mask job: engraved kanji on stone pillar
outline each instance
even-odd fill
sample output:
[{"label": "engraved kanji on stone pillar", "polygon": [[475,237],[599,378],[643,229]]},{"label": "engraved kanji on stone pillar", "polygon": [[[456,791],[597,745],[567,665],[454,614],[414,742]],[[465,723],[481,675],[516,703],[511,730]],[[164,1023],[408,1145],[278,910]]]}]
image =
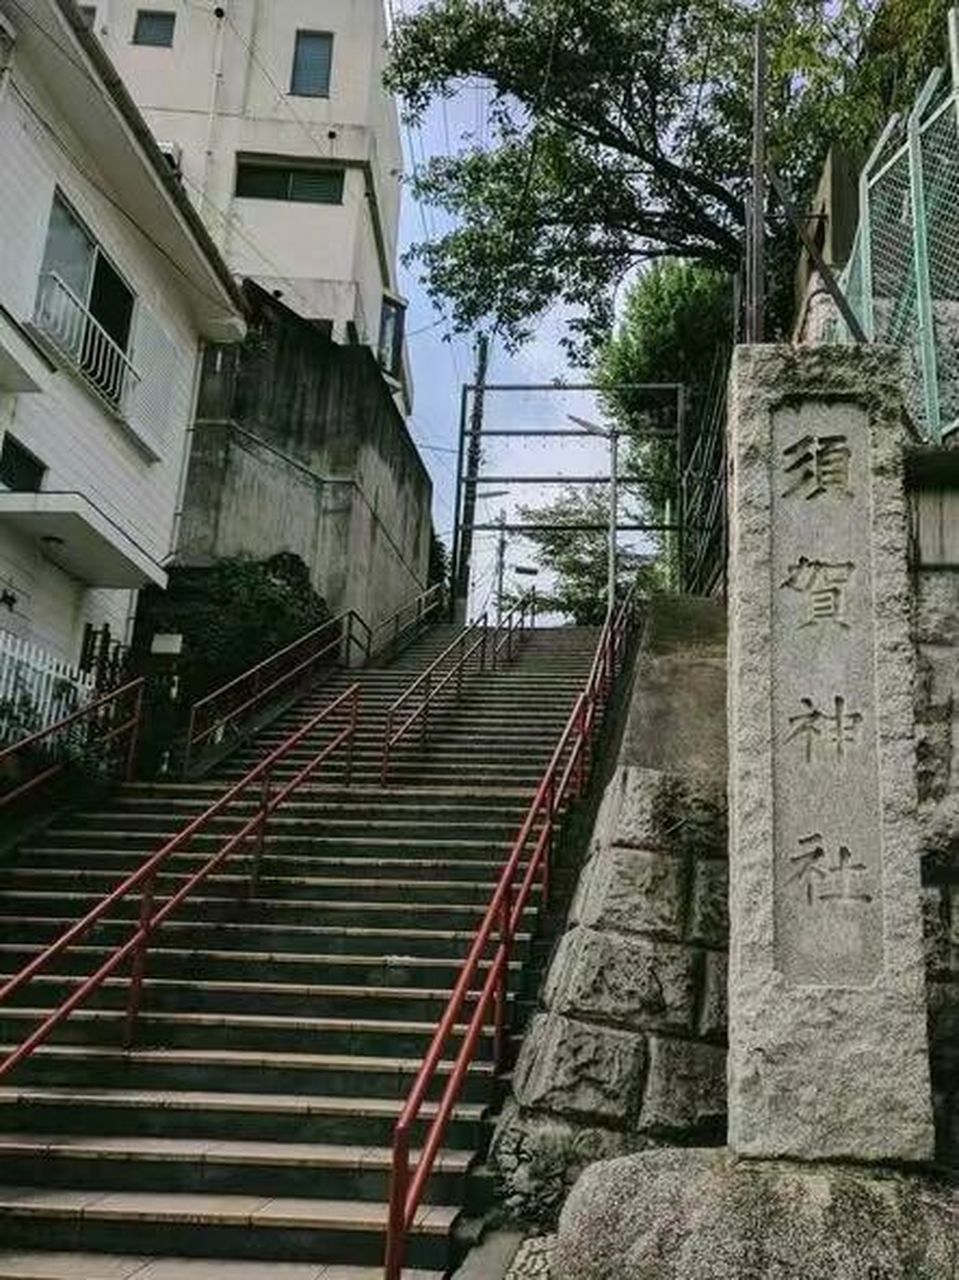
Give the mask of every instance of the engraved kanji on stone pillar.
[{"label": "engraved kanji on stone pillar", "polygon": [[922,1160],[932,1151],[912,717],[913,654],[909,630],[908,525],[904,487],[904,419],[897,354],[884,348],[766,348],[737,351],[731,386],[730,602],[730,803],[731,807],[730,1146],[742,1156]]}]

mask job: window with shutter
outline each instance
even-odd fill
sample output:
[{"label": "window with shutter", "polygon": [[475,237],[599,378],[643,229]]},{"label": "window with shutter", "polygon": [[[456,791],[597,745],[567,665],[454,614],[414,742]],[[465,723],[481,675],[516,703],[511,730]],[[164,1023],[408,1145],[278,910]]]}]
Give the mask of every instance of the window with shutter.
[{"label": "window with shutter", "polygon": [[326,204],[339,204],[343,202],[345,171],[341,169],[314,167],[294,167],[277,164],[264,164],[240,160],[238,164],[235,193],[239,198],[263,199]]},{"label": "window with shutter", "polygon": [[333,44],[333,36],[328,33],[308,31],[297,31],[296,37],[291,87],[291,93],[298,96],[329,97],[330,91]]}]

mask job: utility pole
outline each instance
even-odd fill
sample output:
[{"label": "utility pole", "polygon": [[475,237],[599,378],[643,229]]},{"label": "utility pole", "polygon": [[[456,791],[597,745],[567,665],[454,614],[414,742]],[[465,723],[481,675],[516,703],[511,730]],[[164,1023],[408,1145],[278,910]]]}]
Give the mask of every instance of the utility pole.
[{"label": "utility pole", "polygon": [[454,623],[465,624],[468,606],[473,536],[475,522],[477,481],[481,458],[481,440],[485,407],[485,386],[487,378],[489,355],[489,337],[483,333],[477,341],[477,362],[468,448],[466,452],[466,470],[462,520],[460,531],[454,588]]},{"label": "utility pole", "polygon": [[505,567],[507,544],[507,514],[505,509],[501,508],[499,514],[499,533],[497,551],[496,573],[497,579],[496,602],[496,616],[497,628],[501,625],[503,613]]}]

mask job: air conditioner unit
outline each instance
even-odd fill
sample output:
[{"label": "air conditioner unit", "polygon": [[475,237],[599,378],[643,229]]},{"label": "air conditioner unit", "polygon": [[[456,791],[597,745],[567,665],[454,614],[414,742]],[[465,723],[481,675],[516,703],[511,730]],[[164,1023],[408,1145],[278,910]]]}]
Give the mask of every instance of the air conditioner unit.
[{"label": "air conditioner unit", "polygon": [[181,144],[174,142],[159,141],[158,146],[161,152],[164,156],[171,169],[175,174],[180,175],[182,171],[182,148]]}]

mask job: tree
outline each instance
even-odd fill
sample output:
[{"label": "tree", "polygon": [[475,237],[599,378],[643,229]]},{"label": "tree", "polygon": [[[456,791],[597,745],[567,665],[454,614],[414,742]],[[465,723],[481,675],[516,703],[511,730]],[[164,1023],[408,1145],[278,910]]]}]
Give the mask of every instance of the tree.
[{"label": "tree", "polygon": [[[536,588],[540,609],[571,617],[576,625],[592,625],[603,621],[607,608],[609,503],[603,490],[565,488],[553,502],[538,508],[520,507],[520,516],[525,521],[553,523],[559,527],[531,530],[524,535],[534,544],[536,562],[554,578],[553,589],[542,591]],[[641,588],[651,591],[665,585],[661,568],[654,557],[643,555],[621,546],[618,558],[619,581],[621,585],[639,579]],[[582,523],[599,524],[599,530],[587,531],[570,527]]]},{"label": "tree", "polygon": [[[414,121],[433,99],[451,95],[464,77],[480,76],[491,85],[494,144],[487,152],[474,143],[456,155],[435,159],[413,179],[416,196],[453,216],[453,230],[413,249],[433,298],[451,304],[454,329],[466,332],[495,320],[508,346],[528,338],[536,318],[557,301],[573,310],[572,340],[583,346],[610,330],[613,287],[640,263],[669,256],[697,260],[729,273],[740,265],[750,146],[751,37],[757,6],[750,0],[499,0],[432,0],[396,24],[388,75]],[[858,100],[852,92],[876,0],[764,0],[771,49],[770,144],[776,164],[796,190],[808,189],[831,139],[862,147],[875,126],[877,103],[873,90]]]},{"label": "tree", "polygon": [[427,586],[431,587],[438,584],[448,584],[450,571],[448,550],[436,532],[435,528],[431,527],[430,540],[430,549]]}]

